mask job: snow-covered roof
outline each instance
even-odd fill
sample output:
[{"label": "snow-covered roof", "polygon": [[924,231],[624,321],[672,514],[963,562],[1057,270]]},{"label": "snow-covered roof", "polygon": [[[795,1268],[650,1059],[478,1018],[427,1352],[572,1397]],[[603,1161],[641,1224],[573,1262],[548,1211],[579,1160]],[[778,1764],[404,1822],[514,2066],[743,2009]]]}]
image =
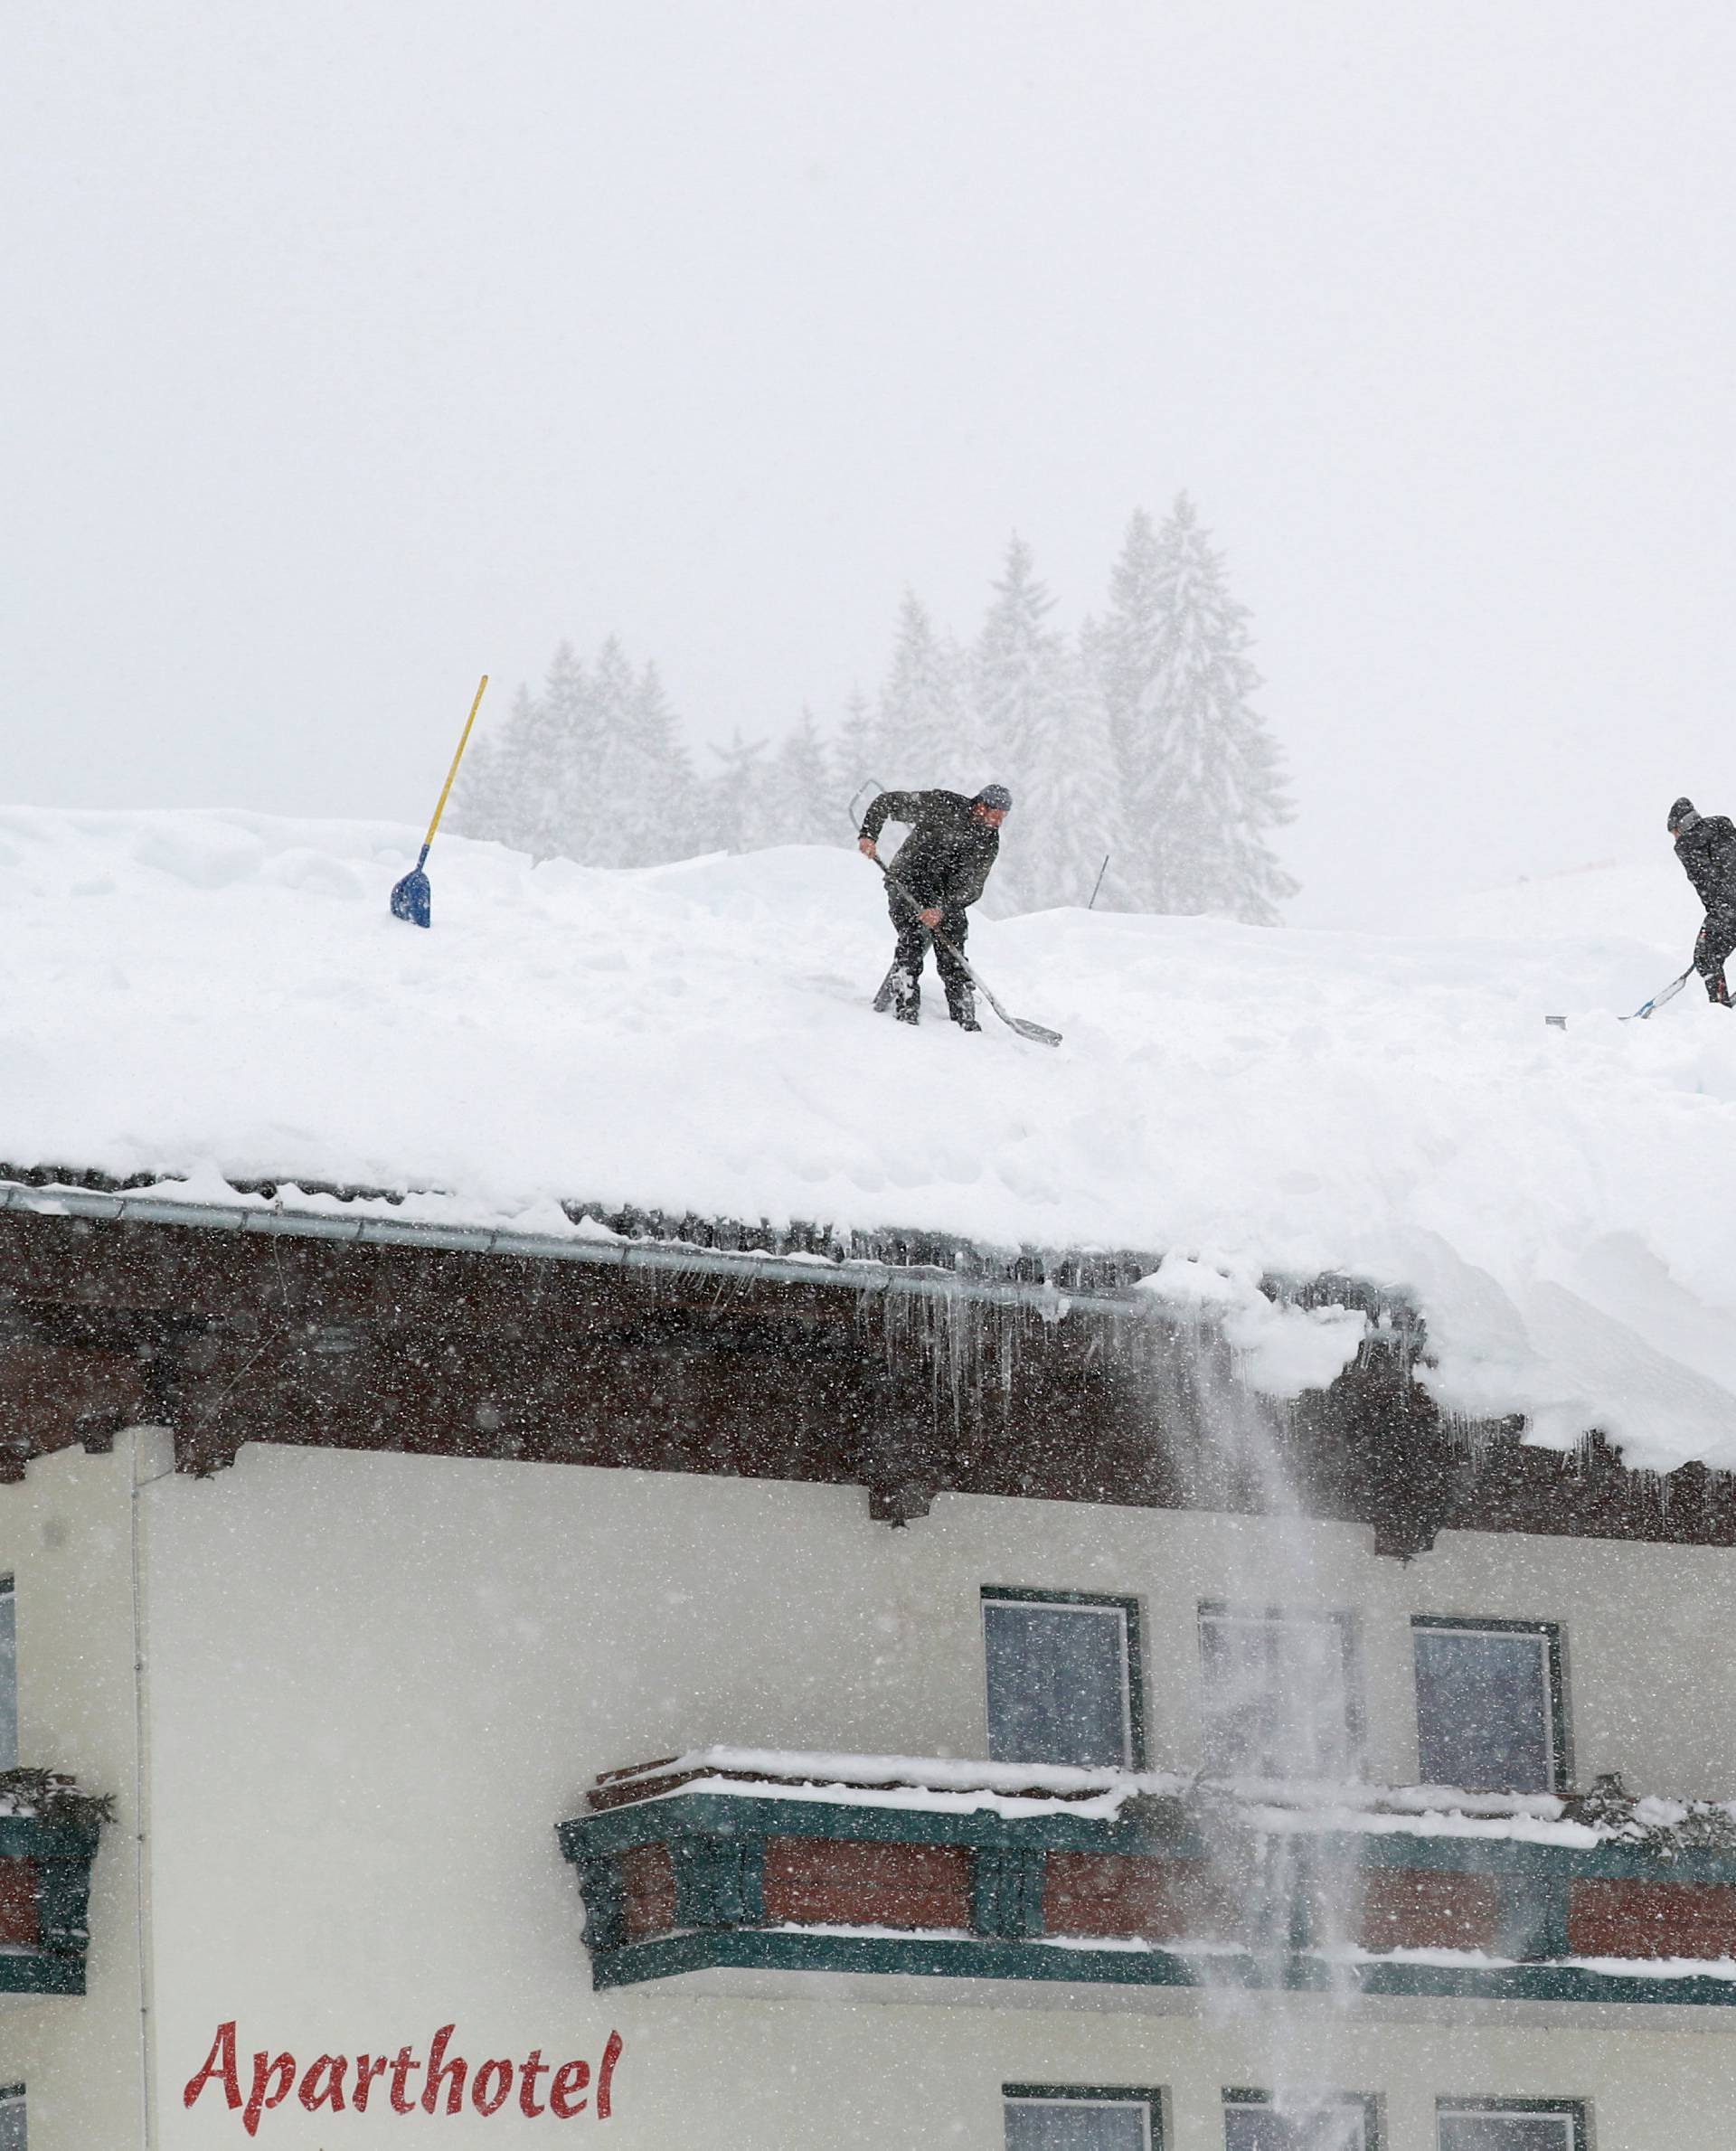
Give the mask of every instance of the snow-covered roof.
[{"label": "snow-covered roof", "polygon": [[0,1158],[9,1167],[157,1175],[213,1198],[258,1180],[415,1191],[397,1214],[572,1232],[563,1203],[957,1234],[986,1244],[1149,1249],[1167,1255],[1153,1290],[1224,1307],[1269,1386],[1331,1378],[1355,1328],[1313,1318],[1315,1334],[1273,1352],[1256,1279],[1344,1272],[1413,1298],[1427,1320],[1441,1401],[1477,1416],[1525,1412],[1538,1439],[1564,1442],[1598,1425],[1637,1464],[1736,1461],[1736,1022],[1691,989],[1647,1024],[1617,1021],[1684,964],[1698,915],[1670,855],[1477,898],[1410,935],[1252,929],[1222,922],[1059,911],[975,925],[969,949],[1006,1005],[1066,1033],[1053,1052],[989,1025],[972,1038],[935,1019],[912,1033],[865,1005],[890,953],[879,881],[853,850],[787,849],[634,873],[594,872],[442,835],[431,859],[435,929],[425,934],[389,918],[385,893],[416,854],[411,828],[222,813],[63,813],[0,810]]}]

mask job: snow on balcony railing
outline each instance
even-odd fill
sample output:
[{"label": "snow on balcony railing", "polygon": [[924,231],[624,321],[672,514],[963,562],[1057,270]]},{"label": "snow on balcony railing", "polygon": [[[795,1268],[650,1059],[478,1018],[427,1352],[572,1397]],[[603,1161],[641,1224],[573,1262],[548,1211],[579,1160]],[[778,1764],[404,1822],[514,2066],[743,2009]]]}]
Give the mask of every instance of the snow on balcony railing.
[{"label": "snow on balcony railing", "polygon": [[1169,1774],[716,1746],[603,1775],[561,1837],[583,1886],[595,1980],[603,1986],[721,1967],[790,1972],[812,1969],[1188,1986],[1225,1979],[1240,1985],[1321,1986],[1345,1979],[1363,1992],[1557,2000],[1736,2001],[1736,1810],[1728,1805],[1631,1797],[1612,1779],[1567,1797],[1482,1794],[1445,1788],[1219,1782]]}]

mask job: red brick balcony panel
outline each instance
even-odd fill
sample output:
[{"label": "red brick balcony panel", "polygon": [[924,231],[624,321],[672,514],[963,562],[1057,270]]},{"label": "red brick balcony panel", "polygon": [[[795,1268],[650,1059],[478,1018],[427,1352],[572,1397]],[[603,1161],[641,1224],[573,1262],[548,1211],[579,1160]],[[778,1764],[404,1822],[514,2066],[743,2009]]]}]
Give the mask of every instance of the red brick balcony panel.
[{"label": "red brick balcony panel", "polygon": [[1636,1958],[1696,1958],[1708,1961],[1736,1958],[1736,1887],[1722,1884],[1590,1879],[1572,1882],[1569,1903],[1568,1935],[1570,1955]]},{"label": "red brick balcony panel", "polygon": [[626,1932],[628,1942],[668,1931],[675,1927],[675,1886],[672,1856],[668,1845],[655,1843],[627,1850],[619,1855],[618,1869],[625,1899]]},{"label": "red brick balcony panel", "polygon": [[1489,1876],[1404,1868],[1370,1868],[1363,1873],[1359,1940],[1363,1948],[1375,1951],[1418,1948],[1441,1948],[1494,1951],[1497,1940],[1500,1908],[1497,1883]]},{"label": "red brick balcony panel", "polygon": [[39,1905],[39,1881],[35,1861],[25,1858],[0,1858],[0,1946],[34,1948],[40,1946]]},{"label": "red brick balcony panel", "polygon": [[765,1916],[772,1923],[858,1925],[910,1929],[968,1929],[971,1923],[970,1855],[964,1847],[773,1837],[766,1843],[763,1880]]},{"label": "red brick balcony panel", "polygon": [[1043,1901],[1045,1932],[1082,1937],[1137,1937],[1155,1942],[1219,1938],[1234,1931],[1235,1910],[1221,1882],[1212,1876],[1204,1863],[1107,1854],[1053,1853],[1047,1860]]}]

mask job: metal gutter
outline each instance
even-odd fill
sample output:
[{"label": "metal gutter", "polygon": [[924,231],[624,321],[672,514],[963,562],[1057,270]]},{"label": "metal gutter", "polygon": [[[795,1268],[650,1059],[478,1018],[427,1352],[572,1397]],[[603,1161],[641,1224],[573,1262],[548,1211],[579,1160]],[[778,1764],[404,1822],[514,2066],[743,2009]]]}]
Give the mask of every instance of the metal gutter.
[{"label": "metal gutter", "polygon": [[1068,1292],[1048,1283],[979,1278],[933,1269],[723,1250],[668,1242],[592,1239],[370,1216],[350,1218],[259,1203],[197,1203],[155,1195],[0,1182],[0,1212],[326,1240],[339,1242],[591,1264],[609,1268],[852,1290],[858,1293],[1023,1308],[1053,1320],[1073,1309],[1125,1318],[1146,1317],[1156,1311],[1151,1301],[1139,1294]]}]

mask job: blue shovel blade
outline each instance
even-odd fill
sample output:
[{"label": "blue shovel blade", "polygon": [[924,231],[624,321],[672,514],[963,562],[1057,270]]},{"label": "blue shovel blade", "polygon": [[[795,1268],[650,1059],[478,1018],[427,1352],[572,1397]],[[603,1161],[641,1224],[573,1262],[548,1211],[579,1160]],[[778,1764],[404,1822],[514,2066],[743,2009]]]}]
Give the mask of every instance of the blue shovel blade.
[{"label": "blue shovel blade", "polygon": [[392,917],[425,929],[431,925],[431,891],[428,876],[419,867],[400,880],[391,891],[390,906]]}]

